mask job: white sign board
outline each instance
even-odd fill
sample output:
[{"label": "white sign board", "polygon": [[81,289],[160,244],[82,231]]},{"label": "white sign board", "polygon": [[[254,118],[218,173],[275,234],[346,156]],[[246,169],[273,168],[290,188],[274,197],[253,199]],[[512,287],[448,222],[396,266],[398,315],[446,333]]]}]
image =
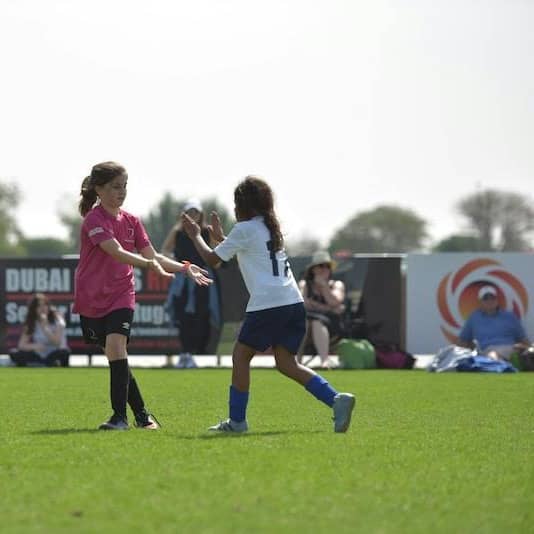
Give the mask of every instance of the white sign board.
[{"label": "white sign board", "polygon": [[513,311],[522,321],[530,340],[534,340],[534,255],[525,253],[442,253],[425,255],[421,254],[408,255],[406,270],[406,329],[407,350],[414,354],[434,354],[442,347],[451,344],[460,331],[466,319],[478,306],[478,290],[484,285],[493,285],[497,290],[500,307]]}]

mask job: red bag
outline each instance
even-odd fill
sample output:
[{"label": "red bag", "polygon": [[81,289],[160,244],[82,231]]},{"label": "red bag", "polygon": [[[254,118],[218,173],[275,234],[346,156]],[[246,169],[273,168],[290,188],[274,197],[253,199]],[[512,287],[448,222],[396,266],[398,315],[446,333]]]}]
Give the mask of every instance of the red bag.
[{"label": "red bag", "polygon": [[410,354],[394,346],[380,346],[375,348],[376,352],[376,362],[378,368],[395,369],[412,369],[416,359]]}]

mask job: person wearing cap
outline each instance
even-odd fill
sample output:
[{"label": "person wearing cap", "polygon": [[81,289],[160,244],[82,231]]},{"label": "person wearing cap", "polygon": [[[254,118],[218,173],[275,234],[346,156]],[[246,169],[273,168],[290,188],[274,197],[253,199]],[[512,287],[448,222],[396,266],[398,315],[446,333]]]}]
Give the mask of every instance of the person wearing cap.
[{"label": "person wearing cap", "polygon": [[494,359],[503,359],[508,360],[515,351],[526,348],[530,344],[520,320],[513,312],[501,309],[499,302],[499,291],[494,285],[483,285],[478,293],[479,308],[470,315],[459,334],[456,344],[468,348],[477,348],[479,353]]},{"label": "person wearing cap", "polygon": [[345,289],[343,282],[330,279],[336,263],[331,259],[329,251],[320,250],[313,254],[311,261],[306,267],[303,280],[298,283],[304,299],[304,303],[307,313],[307,327],[308,333],[299,353],[304,350],[306,342],[309,336],[321,360],[321,367],[328,368],[332,366],[329,356],[329,351],[332,340],[340,334],[340,317],[344,311]]},{"label": "person wearing cap", "polygon": [[[197,251],[193,243],[181,226],[181,212],[177,217],[177,222],[170,230],[162,246],[162,253],[167,256],[179,261],[187,260],[207,270],[214,282],[210,287],[202,287],[190,283],[186,277],[177,274],[173,282],[170,286],[166,307],[174,324],[179,330],[179,338],[181,349],[176,366],[178,368],[195,368],[196,364],[193,355],[206,354],[208,345],[213,333],[220,329],[221,317],[218,279],[215,272],[209,267]],[[210,243],[210,235],[208,227],[204,225],[204,217],[202,205],[197,198],[190,198],[185,203],[182,210],[200,226],[202,235],[206,241]]]}]

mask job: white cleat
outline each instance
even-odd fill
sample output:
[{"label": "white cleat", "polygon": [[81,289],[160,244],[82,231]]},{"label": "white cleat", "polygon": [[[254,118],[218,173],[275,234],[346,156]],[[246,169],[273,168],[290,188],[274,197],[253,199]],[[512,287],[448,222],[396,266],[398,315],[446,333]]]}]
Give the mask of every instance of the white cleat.
[{"label": "white cleat", "polygon": [[209,427],[209,431],[221,432],[230,433],[245,433],[248,429],[248,424],[246,420],[239,422],[232,421],[230,418],[226,420],[221,422],[213,426]]},{"label": "white cleat", "polygon": [[350,425],[352,413],[356,402],[354,395],[347,393],[338,393],[334,399],[333,411],[334,415],[333,419],[334,421],[334,431],[337,433],[343,433],[347,431]]}]

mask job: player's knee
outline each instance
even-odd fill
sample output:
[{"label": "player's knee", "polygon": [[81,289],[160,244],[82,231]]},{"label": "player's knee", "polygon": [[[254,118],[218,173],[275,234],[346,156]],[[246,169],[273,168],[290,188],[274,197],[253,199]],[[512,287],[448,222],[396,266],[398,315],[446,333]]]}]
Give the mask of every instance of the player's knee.
[{"label": "player's knee", "polygon": [[291,376],[293,375],[297,365],[294,358],[287,358],[279,357],[275,359],[275,365],[277,370],[283,374],[287,376]]},{"label": "player's knee", "polygon": [[127,357],[127,339],[125,336],[118,334],[110,334],[106,337],[105,352],[109,360],[113,360],[125,358]]}]

